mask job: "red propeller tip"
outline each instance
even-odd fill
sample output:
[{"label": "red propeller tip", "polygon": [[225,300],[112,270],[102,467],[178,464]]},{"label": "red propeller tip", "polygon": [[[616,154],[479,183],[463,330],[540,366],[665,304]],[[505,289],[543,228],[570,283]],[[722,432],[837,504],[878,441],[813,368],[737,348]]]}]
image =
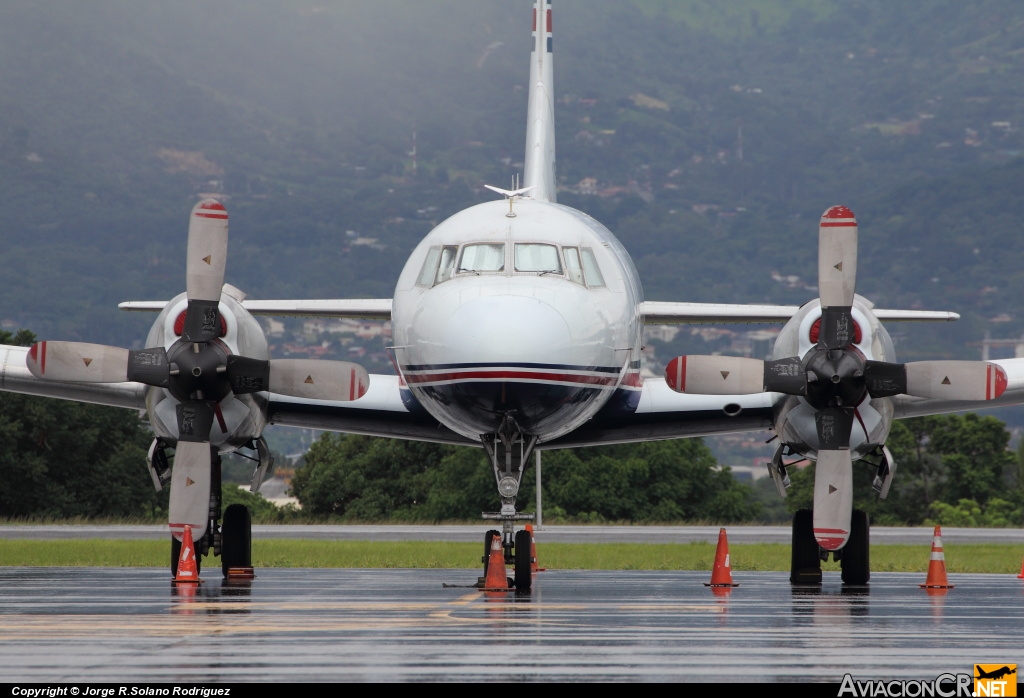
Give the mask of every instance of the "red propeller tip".
[{"label": "red propeller tip", "polygon": [[680,356],[671,360],[666,367],[665,374],[666,381],[671,388],[678,392],[685,392],[686,360],[686,356]]},{"label": "red propeller tip", "polygon": [[847,207],[839,205],[840,206],[833,206],[826,210],[822,216],[823,219],[854,219],[855,217],[854,213]]},{"label": "red propeller tip", "polygon": [[1001,367],[995,364],[990,364],[987,376],[987,384],[986,399],[993,399],[997,398],[1003,394],[1008,384],[1008,379],[1005,370]]},{"label": "red propeller tip", "polygon": [[214,199],[205,199],[196,206],[193,213],[196,217],[222,219],[226,220],[228,217],[226,210],[220,202]]}]

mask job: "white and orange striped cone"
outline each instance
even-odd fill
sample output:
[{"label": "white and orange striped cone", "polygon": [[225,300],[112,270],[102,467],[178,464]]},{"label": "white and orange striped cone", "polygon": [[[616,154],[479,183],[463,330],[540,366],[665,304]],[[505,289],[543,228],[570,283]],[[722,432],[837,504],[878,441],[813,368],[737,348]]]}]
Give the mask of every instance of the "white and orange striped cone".
[{"label": "white and orange striped cone", "polygon": [[196,553],[191,531],[191,526],[187,524],[183,527],[181,548],[177,570],[177,575],[173,581],[177,584],[181,583],[194,584],[200,583],[198,567],[196,560]]},{"label": "white and orange striped cone", "polygon": [[531,548],[530,552],[531,562],[531,573],[536,573],[546,571],[546,568],[540,568],[538,564],[534,533],[532,524],[526,524],[525,529],[530,532]]},{"label": "white and orange striped cone", "polygon": [[731,575],[730,557],[725,527],[720,529],[711,581],[704,586],[713,587],[738,587],[739,583],[733,583]]},{"label": "white and orange striped cone", "polygon": [[492,537],[491,547],[488,560],[483,588],[486,591],[507,591],[509,587],[508,582],[501,536],[497,535]]},{"label": "white and orange striped cone", "polygon": [[929,565],[926,582],[919,585],[921,588],[932,589],[952,589],[954,585],[948,583],[946,571],[940,526],[936,525],[934,531]]}]

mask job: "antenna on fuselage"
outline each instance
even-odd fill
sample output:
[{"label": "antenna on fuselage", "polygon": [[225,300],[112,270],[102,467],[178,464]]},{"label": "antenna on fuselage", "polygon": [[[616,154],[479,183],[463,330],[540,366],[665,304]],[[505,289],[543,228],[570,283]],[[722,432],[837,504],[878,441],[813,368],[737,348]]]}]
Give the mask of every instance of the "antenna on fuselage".
[{"label": "antenna on fuselage", "polygon": [[[526,193],[538,186],[536,185],[510,190],[502,189],[494,186],[485,184],[485,188],[489,189],[502,195],[509,201],[509,211],[505,217],[517,217],[513,210],[513,204],[516,199],[521,198]],[[515,187],[515,179],[513,185]]]}]

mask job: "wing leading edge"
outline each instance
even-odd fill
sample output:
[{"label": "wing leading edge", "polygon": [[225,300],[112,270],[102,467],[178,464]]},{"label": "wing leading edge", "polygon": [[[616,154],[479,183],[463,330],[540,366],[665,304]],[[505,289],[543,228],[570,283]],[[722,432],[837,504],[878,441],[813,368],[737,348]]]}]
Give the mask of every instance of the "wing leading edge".
[{"label": "wing leading edge", "polygon": [[[645,301],[641,303],[640,310],[644,323],[649,325],[718,323],[729,324],[754,323],[771,323],[788,321],[799,310],[799,306],[756,305]],[[959,314],[946,311],[931,311],[872,309],[873,314],[881,321],[953,321],[959,319]]]}]

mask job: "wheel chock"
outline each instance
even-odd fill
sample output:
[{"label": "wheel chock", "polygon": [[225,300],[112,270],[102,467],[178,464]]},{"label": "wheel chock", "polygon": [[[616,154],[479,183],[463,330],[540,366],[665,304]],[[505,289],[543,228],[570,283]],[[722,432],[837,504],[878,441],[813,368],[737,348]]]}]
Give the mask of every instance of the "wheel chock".
[{"label": "wheel chock", "polygon": [[191,527],[188,523],[183,526],[182,543],[177,570],[177,574],[173,582],[176,584],[198,584],[202,582],[199,578],[198,566],[196,560],[196,552],[191,531]]},{"label": "wheel chock", "polygon": [[253,567],[228,567],[226,578],[230,581],[241,580],[251,580],[255,578],[254,569]]},{"label": "wheel chock", "polygon": [[731,575],[730,558],[725,527],[720,529],[711,581],[704,586],[713,587],[738,587],[739,583],[733,583]]},{"label": "wheel chock", "polygon": [[947,578],[941,534],[940,526],[936,525],[934,529],[930,559],[926,582],[918,587],[929,589],[952,589],[954,585],[949,584]]}]

